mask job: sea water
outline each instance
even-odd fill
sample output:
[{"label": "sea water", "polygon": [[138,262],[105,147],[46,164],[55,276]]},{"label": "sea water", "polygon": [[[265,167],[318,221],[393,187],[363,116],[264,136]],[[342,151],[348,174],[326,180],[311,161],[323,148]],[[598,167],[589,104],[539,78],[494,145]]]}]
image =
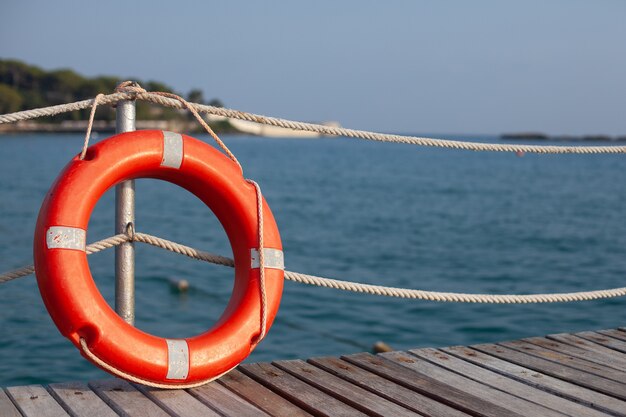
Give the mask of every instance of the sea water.
[{"label": "sea water", "polygon": [[[398,287],[476,293],[522,293],[570,292],[626,286],[626,158],[622,155],[523,155],[458,151],[342,139],[294,140],[241,137],[223,138],[242,163],[247,177],[258,181],[280,227],[288,270],[333,278]],[[261,361],[345,354],[370,350],[375,341],[383,341],[395,349],[493,342],[530,336],[624,326],[626,322],[626,298],[574,303],[507,305],[441,303],[371,296],[286,282],[280,310],[271,330],[247,361]],[[136,273],[136,326],[155,335],[173,338],[195,335],[205,331],[217,320],[227,303],[233,285],[233,269],[203,263],[138,243]],[[34,275],[0,285],[0,386],[100,378],[106,375],[82,358],[76,348],[58,332],[42,303]],[[32,235],[41,200],[64,165],[81,149],[81,135],[38,134],[0,136],[0,272],[32,263]],[[136,229],[222,255],[232,256],[225,234],[212,213],[192,195],[166,182],[138,179]],[[114,195],[110,191],[100,200],[89,224],[89,243],[114,234]],[[98,287],[112,306],[114,293],[114,250],[109,250],[88,257]],[[180,293],[169,284],[182,278],[190,282],[190,291]],[[498,141],[496,137],[474,137],[475,141]]]}]

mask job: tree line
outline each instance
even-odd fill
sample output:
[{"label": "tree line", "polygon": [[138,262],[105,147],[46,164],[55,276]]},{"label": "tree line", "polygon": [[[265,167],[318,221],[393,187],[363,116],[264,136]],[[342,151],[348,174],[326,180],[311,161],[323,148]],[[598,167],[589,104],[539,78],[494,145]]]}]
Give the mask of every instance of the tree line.
[{"label": "tree line", "polygon": [[[70,69],[60,69],[47,71],[39,67],[27,64],[18,60],[0,59],[0,114],[8,113],[77,101],[95,97],[99,93],[111,93],[123,79],[113,76],[85,77]],[[170,120],[187,117],[185,113],[174,109],[151,105],[143,102],[137,102],[137,119],[142,120]],[[89,117],[89,109],[66,113],[45,119],[46,121],[83,120]],[[185,96],[189,101],[221,107],[222,103],[216,98],[205,103],[202,90],[193,89]],[[150,80],[145,82],[134,78],[148,91],[162,91],[182,95],[163,83]],[[115,120],[115,111],[109,106],[102,106],[98,111],[98,120]]]}]

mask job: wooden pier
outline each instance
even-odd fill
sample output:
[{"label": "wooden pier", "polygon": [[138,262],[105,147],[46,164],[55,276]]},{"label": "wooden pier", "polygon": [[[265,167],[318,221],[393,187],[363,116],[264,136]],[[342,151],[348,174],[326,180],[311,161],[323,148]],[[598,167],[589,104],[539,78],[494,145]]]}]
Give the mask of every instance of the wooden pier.
[{"label": "wooden pier", "polygon": [[159,390],[133,385],[118,379],[13,387],[0,390],[0,416],[88,416],[92,417],[111,416],[302,416],[313,415],[336,416],[416,416],[604,416],[609,415],[626,416],[626,329],[553,335],[500,343],[436,349],[429,348],[372,355],[365,353],[342,356],[243,365],[217,381],[202,387],[188,390]]}]

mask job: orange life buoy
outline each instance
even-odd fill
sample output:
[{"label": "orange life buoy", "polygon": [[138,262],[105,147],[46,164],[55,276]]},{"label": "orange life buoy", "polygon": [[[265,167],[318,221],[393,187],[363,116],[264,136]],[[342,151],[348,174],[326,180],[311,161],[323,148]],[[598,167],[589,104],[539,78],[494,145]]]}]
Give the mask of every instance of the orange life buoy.
[{"label": "orange life buoy", "polygon": [[[140,380],[176,386],[209,380],[230,370],[247,357],[254,347],[261,325],[261,298],[259,288],[259,266],[254,254],[258,255],[258,234],[257,201],[254,186],[244,179],[238,166],[220,152],[203,142],[185,135],[154,130],[143,130],[113,136],[90,147],[84,160],[75,157],[58,177],[42,204],[37,223],[34,240],[34,257],[37,280],[44,303],[60,332],[81,350],[81,338],[91,354],[111,367]],[[224,228],[232,247],[235,264],[235,279],[233,293],[222,316],[212,328],[199,335],[184,339],[166,339],[146,333],[126,323],[110,307],[97,289],[90,272],[85,251],[85,239],[89,218],[96,203],[106,190],[121,181],[141,177],[165,180],[181,186],[201,199],[215,214]],[[279,306],[283,285],[282,246],[277,226],[267,203],[263,200],[265,258],[273,262],[265,262],[267,329],[271,326]]]}]

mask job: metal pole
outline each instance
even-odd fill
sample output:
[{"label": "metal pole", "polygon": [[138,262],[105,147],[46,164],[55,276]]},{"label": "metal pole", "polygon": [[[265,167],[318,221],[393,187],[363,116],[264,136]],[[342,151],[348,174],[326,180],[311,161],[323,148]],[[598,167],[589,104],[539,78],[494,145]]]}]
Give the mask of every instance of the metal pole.
[{"label": "metal pole", "polygon": [[[134,277],[135,262],[133,242],[127,242],[115,247],[115,311],[128,323],[133,325],[135,316]],[[120,183],[116,187],[116,203],[115,230],[116,234],[126,233],[131,223],[134,230],[135,217],[135,188],[134,179]],[[117,103],[116,122],[116,133],[135,131],[135,119],[136,113],[135,100],[124,100]]]}]

